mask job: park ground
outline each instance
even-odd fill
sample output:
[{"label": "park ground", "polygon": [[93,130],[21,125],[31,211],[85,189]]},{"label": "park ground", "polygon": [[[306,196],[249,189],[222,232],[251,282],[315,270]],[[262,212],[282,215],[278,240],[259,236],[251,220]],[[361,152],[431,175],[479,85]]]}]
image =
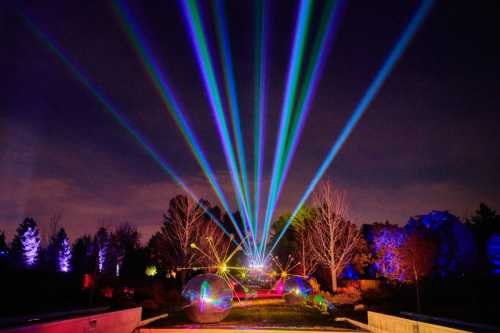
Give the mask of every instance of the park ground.
[{"label": "park ground", "polygon": [[335,320],[336,317],[345,315],[339,312],[332,314],[323,314],[315,308],[305,305],[266,304],[268,305],[253,305],[242,307],[234,307],[231,311],[228,317],[219,323],[211,324],[193,324],[187,317],[184,311],[181,310],[170,312],[168,317],[154,322],[147,326],[147,328],[174,328],[178,329],[185,328],[195,328],[214,329],[223,328],[227,329],[236,328],[249,328],[263,329],[267,328],[280,329],[305,329],[310,330],[314,329],[327,330],[346,330],[348,331],[358,329],[349,323]]}]

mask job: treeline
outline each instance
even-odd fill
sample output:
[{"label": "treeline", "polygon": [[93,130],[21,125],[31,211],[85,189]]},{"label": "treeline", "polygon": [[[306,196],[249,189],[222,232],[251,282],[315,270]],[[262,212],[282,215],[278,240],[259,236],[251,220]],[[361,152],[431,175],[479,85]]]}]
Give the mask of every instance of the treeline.
[{"label": "treeline", "polygon": [[141,250],[140,241],[140,235],[136,227],[128,223],[123,223],[117,226],[112,232],[103,227],[99,228],[95,235],[83,235],[71,243],[64,227],[58,227],[59,217],[56,225],[52,224],[52,229],[47,245],[43,248],[38,223],[31,217],[27,217],[19,225],[9,247],[6,241],[4,233],[0,233],[0,255],[2,264],[7,265],[14,269],[32,269],[52,271],[64,273],[74,272],[79,273],[99,273],[105,275],[119,276],[124,265],[126,270],[130,261],[137,261],[137,253]]},{"label": "treeline", "polygon": [[[228,233],[235,233],[228,216],[216,206],[211,206],[207,201],[195,202],[180,194],[171,200],[160,230],[152,236],[144,247],[139,244],[140,235],[136,227],[128,223],[123,223],[110,230],[102,227],[93,235],[83,235],[71,243],[64,228],[52,222],[52,230],[47,246],[42,249],[39,226],[31,216],[21,222],[11,243],[7,243],[4,233],[0,232],[0,263],[18,269],[37,269],[112,277],[144,277],[146,268],[154,266],[154,271],[166,276],[172,274],[175,268],[203,264],[203,258],[198,257],[191,247],[194,242],[203,249],[206,238],[211,238],[216,247],[225,248],[230,240],[213,219],[220,221]],[[436,211],[410,218],[404,227],[387,222],[366,224],[359,228],[342,218],[324,225],[328,227],[336,226],[335,244],[345,243],[347,233],[351,232],[349,242],[356,244],[346,251],[347,244],[338,247],[347,253],[331,253],[332,259],[336,256],[349,258],[329,273],[327,278],[381,278],[404,282],[413,282],[428,276],[457,276],[465,274],[500,274],[500,215],[483,203],[475,214],[464,221],[446,211]],[[284,263],[291,255],[297,264],[295,270],[302,275],[319,275],[324,268],[331,268],[320,252],[327,246],[319,244],[321,240],[317,235],[328,234],[328,229],[322,230],[317,216],[323,206],[303,208],[295,218],[288,231],[275,249],[275,253]],[[285,214],[274,223],[275,234],[284,226],[289,217]],[[181,273],[181,286],[185,281],[185,273]],[[240,214],[235,213],[236,220]]]},{"label": "treeline", "polygon": [[[188,267],[195,263],[200,264],[205,260],[195,253],[191,247],[194,242],[202,249],[208,246],[206,241],[209,236],[217,247],[226,246],[230,241],[227,235],[235,232],[230,221],[228,214],[222,212],[217,206],[212,207],[206,200],[196,202],[182,194],[170,199],[168,208],[163,217],[163,223],[160,228],[147,242],[145,246],[140,245],[140,234],[135,226],[129,223],[123,223],[110,230],[104,227],[99,228],[94,235],[86,234],[73,241],[69,239],[64,227],[60,227],[60,217],[53,218],[50,224],[51,229],[48,244],[42,247],[41,234],[39,226],[34,218],[28,217],[20,223],[10,244],[6,241],[4,232],[0,232],[0,265],[17,270],[33,270],[66,273],[88,274],[105,281],[118,277],[129,279],[143,278],[147,267],[155,266],[155,271],[164,276],[173,272],[177,267]],[[180,273],[181,285],[185,282],[186,273]],[[225,233],[221,230],[220,225],[225,229]],[[214,219],[218,221],[219,225],[215,224]]]},{"label": "treeline", "polygon": [[[275,250],[281,261],[285,261],[291,253],[297,264],[295,272],[302,275],[309,275],[313,274],[326,276],[322,280],[330,280],[331,266],[336,265],[335,270],[337,278],[364,279],[382,278],[388,280],[413,283],[419,279],[429,277],[454,277],[468,275],[500,275],[500,217],[493,209],[482,203],[476,213],[463,221],[456,216],[446,211],[433,211],[427,214],[410,217],[405,225],[398,225],[387,222],[376,222],[358,227],[343,221],[326,223],[329,228],[317,228],[325,218],[318,217],[318,207],[304,207],[295,217],[288,231]],[[357,229],[359,236],[350,241],[355,244],[350,252],[341,252],[347,245],[342,243],[349,237],[349,230],[345,226]],[[330,260],[325,260],[317,247],[324,248],[330,245],[339,249],[331,252]],[[274,226],[276,234],[290,218],[289,214],[285,214],[277,220]],[[325,245],[318,244],[321,239],[317,234],[333,239]],[[349,261],[339,267],[339,258],[349,257]]]}]

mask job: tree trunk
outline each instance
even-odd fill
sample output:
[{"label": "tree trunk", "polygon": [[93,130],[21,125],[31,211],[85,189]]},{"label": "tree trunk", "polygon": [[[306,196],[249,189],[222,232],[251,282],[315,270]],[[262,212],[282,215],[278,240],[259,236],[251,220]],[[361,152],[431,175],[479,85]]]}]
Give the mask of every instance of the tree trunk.
[{"label": "tree trunk", "polygon": [[414,267],[414,275],[415,281],[416,293],[417,309],[417,313],[421,313],[421,309],[420,294],[419,286],[418,275],[416,270]]},{"label": "tree trunk", "polygon": [[305,248],[304,235],[304,231],[302,230],[300,234],[301,234],[301,248],[302,252],[301,257],[302,274],[305,278],[307,271],[306,273],[305,256]]},{"label": "tree trunk", "polygon": [[181,272],[180,270],[180,289],[183,290],[184,286],[185,286],[187,277],[187,272],[186,270],[182,270]]},{"label": "tree trunk", "polygon": [[331,275],[332,285],[332,291],[334,294],[337,288],[337,278],[335,269],[332,266],[330,269]]}]

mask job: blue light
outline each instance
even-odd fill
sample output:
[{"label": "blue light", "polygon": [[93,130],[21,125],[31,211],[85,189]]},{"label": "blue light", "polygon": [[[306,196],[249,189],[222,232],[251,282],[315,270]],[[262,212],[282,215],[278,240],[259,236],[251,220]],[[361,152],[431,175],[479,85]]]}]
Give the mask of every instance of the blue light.
[{"label": "blue light", "polygon": [[[104,110],[110,114],[118,123],[122,127],[127,130],[129,134],[133,137],[158,165],[187,193],[196,201],[200,203],[200,205],[204,210],[221,229],[226,234],[229,236],[231,235],[211,212],[209,207],[205,207],[187,185],[173,170],[167,162],[163,160],[153,147],[147,141],[129,122],[111,103],[103,93],[86,77],[83,74],[63,52],[61,48],[43,32],[26,16],[21,14],[21,16],[27,25],[35,35],[36,37],[47,45],[50,51],[58,57],[69,71],[75,76],[78,81],[86,87],[99,102],[104,106]],[[232,239],[237,246],[238,242]]]},{"label": "blue light", "polygon": [[300,200],[289,220],[283,228],[271,247],[270,252],[273,250],[292,222],[295,216],[311,194],[323,175],[326,171],[335,157],[366,110],[382,86],[384,82],[393,69],[397,62],[422,23],[429,13],[435,0],[423,0],[420,6],[399,39],[381,68],[377,73],[374,79],[349,120],[335,143],[330,150],[326,158],[313,178]]}]

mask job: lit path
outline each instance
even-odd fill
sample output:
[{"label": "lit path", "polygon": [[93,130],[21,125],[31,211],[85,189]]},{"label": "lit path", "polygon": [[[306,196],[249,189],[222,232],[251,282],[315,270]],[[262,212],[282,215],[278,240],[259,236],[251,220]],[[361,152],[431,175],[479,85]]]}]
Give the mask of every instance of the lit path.
[{"label": "lit path", "polygon": [[[228,317],[220,323],[212,324],[196,324],[189,321],[183,312],[171,313],[168,317],[150,324],[147,327],[141,328],[137,331],[144,333],[181,332],[200,332],[204,333],[217,332],[240,332],[250,330],[254,330],[260,333],[273,332],[310,332],[367,332],[355,326],[343,321],[336,321],[334,315],[323,315],[315,308],[303,306],[289,306],[282,304],[268,304],[270,305],[247,306],[232,309]],[[342,316],[342,314],[337,314],[337,316]]]}]

